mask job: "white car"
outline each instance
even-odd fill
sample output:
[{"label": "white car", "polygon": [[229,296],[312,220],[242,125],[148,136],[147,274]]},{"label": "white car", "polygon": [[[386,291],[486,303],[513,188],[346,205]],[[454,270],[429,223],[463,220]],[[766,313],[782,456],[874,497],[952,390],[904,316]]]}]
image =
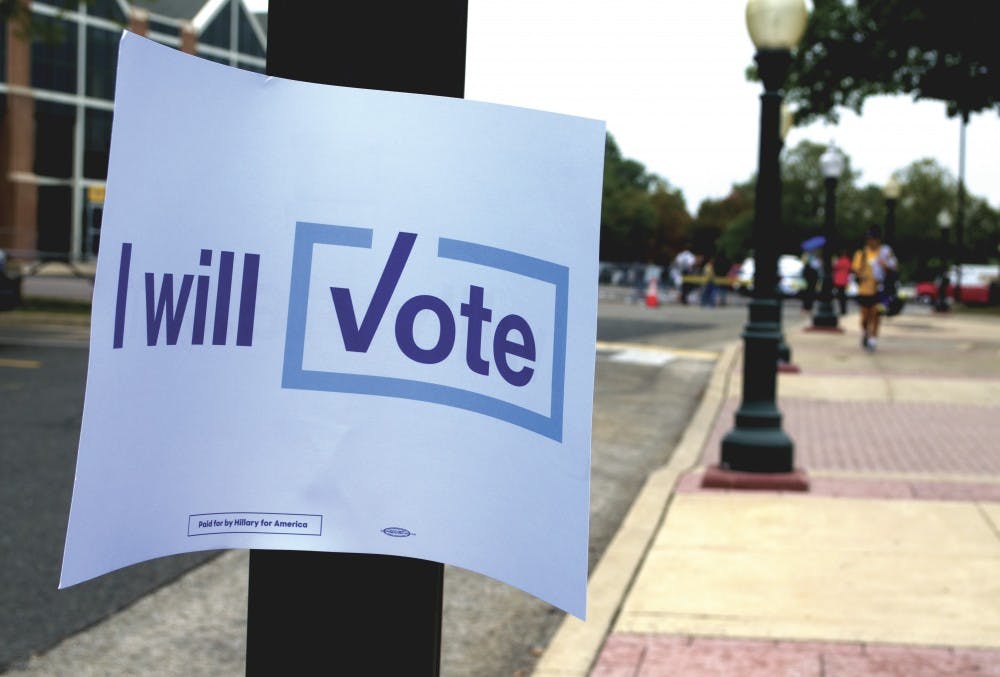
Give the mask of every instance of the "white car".
[{"label": "white car", "polygon": [[[783,296],[790,297],[798,296],[805,288],[805,282],[802,274],[804,265],[800,258],[792,255],[780,255],[778,261],[778,288]],[[755,267],[753,257],[748,257],[743,261],[737,278],[742,291],[750,292],[753,288],[753,279]]]}]

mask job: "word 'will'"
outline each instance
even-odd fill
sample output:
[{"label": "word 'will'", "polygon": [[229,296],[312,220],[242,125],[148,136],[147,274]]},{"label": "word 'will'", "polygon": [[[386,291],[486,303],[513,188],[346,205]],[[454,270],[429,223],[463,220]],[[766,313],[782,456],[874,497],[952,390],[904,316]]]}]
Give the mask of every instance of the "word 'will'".
[{"label": "word 'will'", "polygon": [[[214,273],[216,282],[212,323],[211,345],[227,345],[231,302],[234,294],[233,279],[235,252],[221,251],[218,258],[218,268],[198,274],[188,273],[182,274],[162,273],[157,288],[157,275],[153,272],[144,272],[146,345],[156,346],[163,329],[166,345],[176,345],[186,316],[193,287],[194,297],[190,334],[192,346],[205,344],[208,318],[210,284]],[[236,346],[252,346],[260,255],[246,252],[243,256],[242,277],[240,286],[236,338]],[[121,247],[113,342],[113,348],[122,348],[124,344],[125,322],[132,251],[132,243],[125,242]],[[198,265],[209,268],[213,265],[214,251],[202,248]]]}]

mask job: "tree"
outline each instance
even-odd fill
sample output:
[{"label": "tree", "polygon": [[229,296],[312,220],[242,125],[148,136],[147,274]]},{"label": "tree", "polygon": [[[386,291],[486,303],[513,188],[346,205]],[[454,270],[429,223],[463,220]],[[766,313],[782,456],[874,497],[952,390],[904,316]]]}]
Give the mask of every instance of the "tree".
[{"label": "tree", "polygon": [[739,258],[749,250],[752,224],[754,197],[754,180],[741,184],[734,184],[728,195],[720,200],[703,200],[699,207],[697,215],[692,226],[691,241],[695,251],[710,255],[720,250],[729,259]]},{"label": "tree", "polygon": [[674,256],[683,249],[691,229],[692,219],[686,208],[686,204],[682,191],[673,187],[664,179],[656,177],[649,198],[655,214],[652,237],[649,248],[650,256],[653,260],[665,265],[673,260]]},{"label": "tree", "polygon": [[635,261],[644,258],[644,244],[655,220],[655,213],[648,197],[651,180],[641,163],[623,157],[611,134],[606,133],[604,174],[601,215],[600,259],[611,261]]},{"label": "tree", "polygon": [[657,175],[648,172],[642,163],[623,157],[612,135],[608,133],[606,137],[603,193],[602,198],[600,258],[605,261],[640,262],[651,260],[665,265],[679,249],[685,238],[691,219],[687,212],[682,192]]},{"label": "tree", "polygon": [[1000,51],[996,47],[994,22],[989,18],[988,7],[975,0],[816,0],[805,34],[795,54],[785,91],[786,100],[794,106],[798,124],[820,117],[836,122],[839,106],[845,106],[860,114],[864,100],[871,95],[911,94],[915,99],[931,99],[945,101],[949,117],[959,115],[966,121],[970,114],[992,108],[1000,112]]}]

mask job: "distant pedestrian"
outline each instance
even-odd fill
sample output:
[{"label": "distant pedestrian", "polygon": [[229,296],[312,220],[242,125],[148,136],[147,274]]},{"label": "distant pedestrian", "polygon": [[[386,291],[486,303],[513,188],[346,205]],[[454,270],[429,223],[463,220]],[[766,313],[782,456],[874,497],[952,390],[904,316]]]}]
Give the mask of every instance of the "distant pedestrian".
[{"label": "distant pedestrian", "polygon": [[637,262],[631,265],[629,269],[629,283],[632,289],[632,293],[630,299],[630,303],[638,303],[642,301],[645,295],[646,284],[645,283],[645,273],[646,267]]},{"label": "distant pedestrian", "polygon": [[858,302],[861,307],[861,328],[862,332],[861,347],[873,352],[876,348],[881,314],[886,310],[881,305],[881,297],[886,276],[886,271],[895,271],[899,267],[896,258],[890,247],[882,243],[881,230],[877,225],[873,225],[867,230],[865,246],[856,252],[852,261],[852,271],[856,277],[858,286]]},{"label": "distant pedestrian", "polygon": [[739,268],[732,265],[727,257],[723,254],[719,254],[715,258],[714,268],[716,272],[720,277],[718,277],[716,297],[717,301],[716,306],[727,306],[728,293],[732,286]]},{"label": "distant pedestrian", "polygon": [[847,250],[842,248],[835,259],[832,264],[832,283],[839,306],[840,314],[845,315],[847,311],[847,295],[846,290],[849,283],[852,264],[851,260],[848,255]]},{"label": "distant pedestrian", "polygon": [[715,269],[715,259],[711,257],[706,260],[702,269],[702,273],[704,280],[701,292],[700,303],[701,307],[715,307],[717,287]]},{"label": "distant pedestrian", "polygon": [[802,308],[803,312],[808,313],[812,310],[817,295],[817,291],[820,275],[821,262],[814,249],[804,253],[801,260],[803,264],[802,275],[805,283],[805,287],[802,293]]},{"label": "distant pedestrian", "polygon": [[671,265],[670,272],[671,279],[678,292],[680,304],[688,304],[687,298],[691,290],[691,283],[684,280],[685,276],[690,275],[693,271],[697,261],[696,256],[687,247],[676,255]]}]

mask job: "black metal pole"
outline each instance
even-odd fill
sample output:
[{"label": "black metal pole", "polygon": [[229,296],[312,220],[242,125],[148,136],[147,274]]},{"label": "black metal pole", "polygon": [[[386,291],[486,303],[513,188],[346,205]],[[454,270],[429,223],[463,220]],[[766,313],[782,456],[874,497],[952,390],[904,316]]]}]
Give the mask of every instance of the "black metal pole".
[{"label": "black metal pole", "polygon": [[947,255],[949,242],[948,234],[949,228],[941,227],[941,250],[942,270],[938,288],[937,298],[935,308],[936,312],[946,312],[950,309],[947,297],[948,275],[948,259]]},{"label": "black metal pole", "polygon": [[[436,676],[440,673],[441,619],[444,566],[439,563],[401,557],[344,553],[250,550],[246,675],[307,674],[347,674],[363,666],[364,674]],[[267,70],[270,75],[327,84],[456,97],[464,97],[467,12],[467,0],[441,0],[432,4],[396,0],[378,3],[324,3],[283,0],[269,4]]]},{"label": "black metal pole", "polygon": [[962,296],[962,264],[964,257],[964,233],[965,199],[964,171],[965,165],[965,150],[966,128],[969,117],[968,111],[963,110],[961,114],[959,166],[955,226],[955,251],[954,255],[956,268],[956,279],[954,287],[954,302],[961,302]]},{"label": "black metal pole", "polygon": [[[779,327],[778,358],[778,367],[779,371],[784,371],[797,372],[798,368],[792,364],[791,348],[787,342],[783,329],[783,311],[784,297],[776,282],[776,296],[779,305],[778,320]],[[778,184],[778,196],[777,200],[779,207],[779,214],[781,209],[783,184],[781,179],[780,164],[781,154],[784,147],[784,140],[781,136],[779,129],[778,152],[779,163]],[[776,281],[780,278],[780,270],[776,274]],[[779,127],[780,129],[780,105],[779,107]]]},{"label": "black metal pole", "polygon": [[780,305],[777,299],[777,254],[775,242],[780,217],[779,190],[780,173],[778,153],[781,92],[791,61],[790,51],[762,49],[754,55],[765,87],[761,97],[761,123],[753,234],[755,264],[753,296],[748,308],[748,321],[742,335],[744,342],[742,403],[735,416],[735,426],[722,440],[720,468],[724,470],[770,473],[793,472],[793,442],[781,428],[781,417],[776,401],[778,346],[780,339]]},{"label": "black metal pole", "polygon": [[828,178],[824,178],[825,194],[824,242],[822,247],[823,267],[823,277],[817,310],[813,317],[813,327],[828,330],[838,330],[838,316],[833,307],[831,258],[833,251],[837,178]]},{"label": "black metal pole", "polygon": [[895,213],[896,199],[887,197],[886,203],[885,243],[895,247]]}]

